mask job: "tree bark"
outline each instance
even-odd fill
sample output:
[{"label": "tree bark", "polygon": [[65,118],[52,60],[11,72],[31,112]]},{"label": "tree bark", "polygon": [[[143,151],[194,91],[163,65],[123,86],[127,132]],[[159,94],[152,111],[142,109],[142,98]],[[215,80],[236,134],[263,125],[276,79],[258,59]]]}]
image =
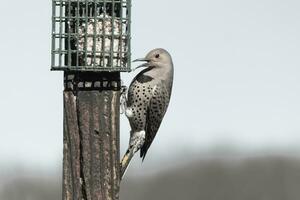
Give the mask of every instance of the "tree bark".
[{"label": "tree bark", "polygon": [[119,196],[120,173],[119,164],[120,157],[119,152],[119,114],[120,88],[121,84],[120,77],[120,73],[74,72],[65,72],[64,79],[65,88],[64,93],[64,139],[63,143],[64,147],[63,154],[63,200],[118,200]]}]

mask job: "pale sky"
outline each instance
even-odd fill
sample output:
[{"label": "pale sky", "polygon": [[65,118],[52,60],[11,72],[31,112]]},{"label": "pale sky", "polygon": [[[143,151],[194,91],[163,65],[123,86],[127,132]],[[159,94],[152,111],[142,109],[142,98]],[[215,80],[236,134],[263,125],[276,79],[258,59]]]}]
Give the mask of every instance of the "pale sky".
[{"label": "pale sky", "polygon": [[[206,1],[192,0],[181,1],[141,0],[133,0],[132,15],[132,58],[142,57],[150,50],[157,47],[163,47],[171,53],[175,68],[174,88],[170,106],[159,132],[147,156],[151,160],[175,154],[176,150],[180,152],[189,151],[200,153],[214,147],[215,145],[232,144],[242,149],[254,151],[269,148],[286,150],[300,145],[300,14],[300,1],[294,0],[281,1],[277,0],[223,0]],[[0,13],[2,28],[0,33],[1,75],[0,83],[2,90],[0,101],[1,138],[0,143],[0,164],[13,162],[24,165],[32,165],[46,167],[56,165],[62,158],[62,93],[63,87],[62,72],[50,72],[51,1],[29,0],[27,1],[6,1]],[[122,153],[126,147],[128,141],[129,127],[125,117],[121,115]],[[122,74],[125,83],[128,84],[136,73]]]}]

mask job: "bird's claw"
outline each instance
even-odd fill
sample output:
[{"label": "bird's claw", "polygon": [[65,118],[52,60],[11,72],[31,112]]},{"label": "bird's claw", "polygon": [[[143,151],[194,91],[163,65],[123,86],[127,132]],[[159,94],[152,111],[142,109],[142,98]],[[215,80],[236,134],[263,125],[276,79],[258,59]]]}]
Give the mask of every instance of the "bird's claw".
[{"label": "bird's claw", "polygon": [[120,91],[122,96],[123,95],[125,94],[126,95],[127,90],[127,86],[123,85],[121,87],[121,91]]},{"label": "bird's claw", "polygon": [[125,85],[121,86],[120,95],[121,93],[120,102],[120,109],[121,107],[120,111],[121,109],[120,113],[122,114],[125,112],[126,106],[126,100],[127,86],[123,86]]}]

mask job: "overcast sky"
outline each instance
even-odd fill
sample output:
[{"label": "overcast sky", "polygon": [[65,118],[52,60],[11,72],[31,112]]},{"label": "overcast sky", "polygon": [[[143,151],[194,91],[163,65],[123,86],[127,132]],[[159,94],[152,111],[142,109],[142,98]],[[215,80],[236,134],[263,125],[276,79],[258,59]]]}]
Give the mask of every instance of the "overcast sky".
[{"label": "overcast sky", "polygon": [[[170,106],[157,137],[148,154],[150,160],[159,156],[174,155],[175,150],[201,152],[214,147],[215,145],[232,144],[245,150],[259,150],[267,148],[282,149],[289,149],[300,145],[300,14],[300,1],[296,0],[281,1],[277,0],[216,0],[210,1],[188,0],[182,1],[134,0],[132,10],[132,58],[142,57],[150,50],[157,47],[163,47],[171,53],[175,67],[174,88]],[[1,7],[0,17],[2,26],[0,34],[1,76],[0,82],[2,93],[0,100],[0,135],[0,163],[13,162],[27,165],[54,166],[62,158],[62,93],[63,87],[62,72],[50,72],[51,0],[28,0],[26,1],[6,1]],[[129,127],[124,116],[121,115],[122,153],[128,142]],[[136,73],[122,74],[124,81],[127,85]]]}]

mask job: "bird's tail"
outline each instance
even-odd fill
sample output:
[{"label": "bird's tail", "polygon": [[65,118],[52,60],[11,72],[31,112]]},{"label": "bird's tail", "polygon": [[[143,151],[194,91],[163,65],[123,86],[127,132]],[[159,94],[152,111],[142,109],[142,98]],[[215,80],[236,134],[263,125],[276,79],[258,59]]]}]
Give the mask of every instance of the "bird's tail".
[{"label": "bird's tail", "polygon": [[124,176],[127,169],[133,156],[134,156],[134,148],[130,147],[129,147],[122,159],[121,162],[121,180],[123,179],[123,175]]}]

